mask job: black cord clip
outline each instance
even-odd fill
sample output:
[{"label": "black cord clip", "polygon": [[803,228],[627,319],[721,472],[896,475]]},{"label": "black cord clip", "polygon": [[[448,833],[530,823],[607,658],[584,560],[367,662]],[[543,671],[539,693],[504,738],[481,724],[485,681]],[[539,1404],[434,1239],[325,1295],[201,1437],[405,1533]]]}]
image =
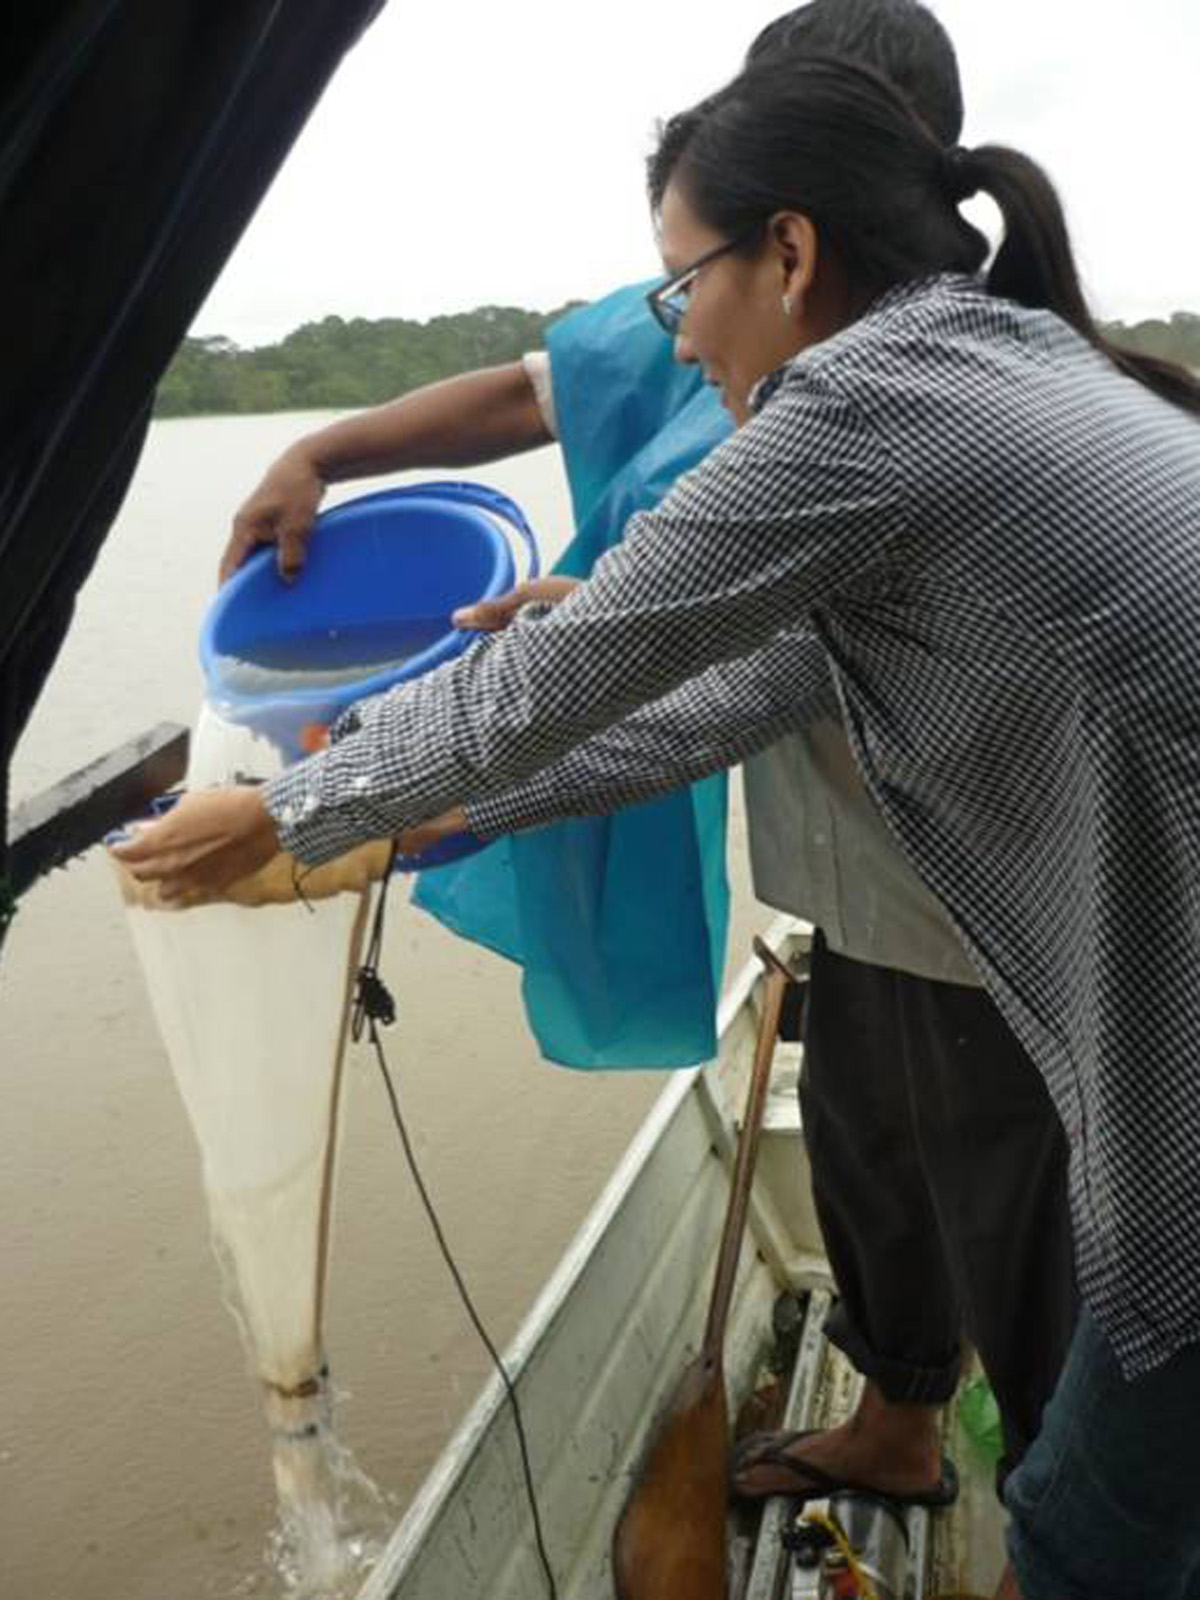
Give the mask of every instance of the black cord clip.
[{"label": "black cord clip", "polygon": [[365,964],[359,968],[355,1005],[354,1034],[356,1040],[361,1032],[363,1019],[367,1019],[385,1026],[393,1024],[396,1018],[395,1002],[387,986],[374,967]]}]

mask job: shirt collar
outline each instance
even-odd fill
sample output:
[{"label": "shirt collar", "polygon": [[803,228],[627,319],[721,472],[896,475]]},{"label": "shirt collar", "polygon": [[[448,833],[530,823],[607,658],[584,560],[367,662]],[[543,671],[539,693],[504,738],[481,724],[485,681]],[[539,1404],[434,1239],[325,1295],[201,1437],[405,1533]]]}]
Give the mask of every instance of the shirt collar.
[{"label": "shirt collar", "polygon": [[[945,293],[964,290],[978,291],[982,283],[979,278],[961,273],[940,273],[895,284],[881,292],[846,329],[840,330],[843,334],[859,328],[869,320],[890,312],[916,299],[940,292]],[[749,397],[750,414],[757,414],[776,394],[790,371],[825,346],[816,345],[802,351],[763,377],[752,387]]]}]

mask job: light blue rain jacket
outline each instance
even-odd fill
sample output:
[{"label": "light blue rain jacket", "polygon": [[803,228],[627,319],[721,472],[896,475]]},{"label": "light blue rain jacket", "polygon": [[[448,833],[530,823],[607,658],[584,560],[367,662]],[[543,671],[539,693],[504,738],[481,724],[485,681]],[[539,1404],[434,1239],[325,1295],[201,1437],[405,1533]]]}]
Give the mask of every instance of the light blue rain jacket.
[{"label": "light blue rain jacket", "polygon": [[[692,1065],[712,1056],[728,916],[725,858],[726,781],[723,775],[608,817],[567,821],[500,840],[470,859],[421,875],[413,899],[453,930],[523,964],[523,998],[531,1027],[546,1058],[577,1069],[668,1068]],[[556,421],[572,496],[577,535],[554,570],[585,577],[600,554],[618,541],[630,516],[659,502],[679,474],[698,463],[730,430],[730,421],[697,371],[674,362],[670,341],[649,315],[642,286],[631,286],[570,314],[548,331]]]}]

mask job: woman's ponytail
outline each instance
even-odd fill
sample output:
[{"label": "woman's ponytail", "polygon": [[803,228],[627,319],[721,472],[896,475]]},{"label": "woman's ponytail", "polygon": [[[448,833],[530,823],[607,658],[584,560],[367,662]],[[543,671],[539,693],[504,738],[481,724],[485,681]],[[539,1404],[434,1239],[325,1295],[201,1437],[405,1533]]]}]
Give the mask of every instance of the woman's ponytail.
[{"label": "woman's ponytail", "polygon": [[1121,349],[1105,336],[1092,317],[1080,283],[1063,211],[1055,188],[1041,167],[1024,154],[1001,145],[985,145],[972,150],[947,152],[948,170],[958,173],[960,197],[980,189],[995,200],[1003,218],[1004,236],[987,275],[988,291],[1031,308],[1052,310],[1110,359],[1117,368],[1174,404],[1200,416],[1200,381],[1183,365]]}]

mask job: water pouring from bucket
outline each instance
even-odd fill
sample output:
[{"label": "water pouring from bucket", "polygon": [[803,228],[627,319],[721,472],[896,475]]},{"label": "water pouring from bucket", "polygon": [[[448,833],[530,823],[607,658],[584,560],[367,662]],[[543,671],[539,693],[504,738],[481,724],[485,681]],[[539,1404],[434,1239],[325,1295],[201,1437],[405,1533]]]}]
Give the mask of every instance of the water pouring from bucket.
[{"label": "water pouring from bucket", "polygon": [[[334,1437],[322,1324],[327,1284],[346,1033],[372,886],[387,872],[392,842],[380,839],[309,872],[282,853],[213,903],[171,908],[114,861],[153,1008],[199,1148],[213,1232],[265,1400],[282,1521],[276,1561],[291,1593],[326,1600],[352,1591],[385,1534],[385,1502]],[[527,545],[531,575],[538,570],[533,534],[515,504],[482,485],[441,483],[368,495],[333,508],[317,520],[304,573],[293,585],[278,578],[270,552],[258,554],[220,591],[203,625],[200,650],[208,694],[193,736],[186,788],[266,780],[297,759],[353,704],[450,660],[472,641],[449,620],[457,608],[504,593],[517,581],[508,535]],[[478,849],[480,841],[461,833],[398,865],[431,867]]]}]

